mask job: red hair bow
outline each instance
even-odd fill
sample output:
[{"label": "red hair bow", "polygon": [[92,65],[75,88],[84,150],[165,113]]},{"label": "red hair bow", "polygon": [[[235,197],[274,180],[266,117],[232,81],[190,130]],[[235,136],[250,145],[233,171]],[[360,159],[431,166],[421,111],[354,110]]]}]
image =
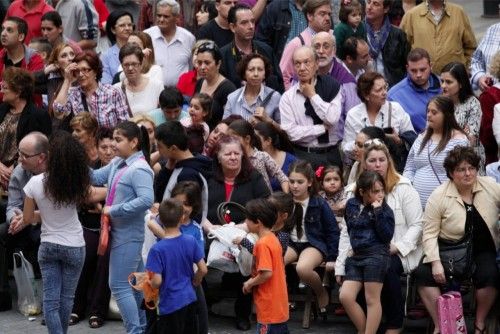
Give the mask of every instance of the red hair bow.
[{"label": "red hair bow", "polygon": [[315,174],[318,179],[320,179],[321,178],[323,171],[325,167],[324,166],[320,166],[316,169]]}]

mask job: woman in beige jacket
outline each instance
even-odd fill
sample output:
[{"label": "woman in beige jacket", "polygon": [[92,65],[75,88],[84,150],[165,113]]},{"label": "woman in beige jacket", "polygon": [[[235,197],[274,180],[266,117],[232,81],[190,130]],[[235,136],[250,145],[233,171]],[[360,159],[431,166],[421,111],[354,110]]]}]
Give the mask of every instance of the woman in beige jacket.
[{"label": "woman in beige jacket", "polygon": [[472,227],[473,260],[476,266],[472,278],[476,291],[477,306],[476,310],[475,333],[485,333],[485,319],[496,298],[500,277],[495,259],[496,251],[499,247],[500,236],[498,226],[498,222],[500,199],[500,185],[490,178],[478,176],[478,170],[480,158],[471,147],[463,147],[459,146],[450,151],[444,162],[449,180],[436,188],[428,199],[424,214],[423,242],[424,256],[423,262],[414,273],[419,293],[434,322],[435,327],[434,334],[439,332],[436,304],[437,299],[441,293],[440,288],[450,283],[450,278],[445,276],[445,271],[440,259],[438,238],[451,241],[457,241],[463,238],[465,231]]}]

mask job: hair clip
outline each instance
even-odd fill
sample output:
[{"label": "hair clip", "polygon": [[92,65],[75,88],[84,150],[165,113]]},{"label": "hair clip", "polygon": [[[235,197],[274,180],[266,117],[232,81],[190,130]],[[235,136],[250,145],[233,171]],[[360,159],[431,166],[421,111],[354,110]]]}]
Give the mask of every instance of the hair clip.
[{"label": "hair clip", "polygon": [[347,6],[351,4],[351,0],[343,0],[342,3],[342,5]]},{"label": "hair clip", "polygon": [[321,178],[323,171],[325,167],[324,166],[320,166],[316,169],[315,174],[318,179],[320,179]]}]

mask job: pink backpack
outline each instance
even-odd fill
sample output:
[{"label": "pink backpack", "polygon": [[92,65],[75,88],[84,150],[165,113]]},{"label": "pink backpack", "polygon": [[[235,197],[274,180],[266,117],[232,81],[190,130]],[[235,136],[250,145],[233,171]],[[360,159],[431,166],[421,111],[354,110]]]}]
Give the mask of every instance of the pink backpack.
[{"label": "pink backpack", "polygon": [[437,306],[440,334],[466,334],[467,332],[465,320],[463,313],[462,300],[460,292],[453,291],[440,295],[437,301]]}]

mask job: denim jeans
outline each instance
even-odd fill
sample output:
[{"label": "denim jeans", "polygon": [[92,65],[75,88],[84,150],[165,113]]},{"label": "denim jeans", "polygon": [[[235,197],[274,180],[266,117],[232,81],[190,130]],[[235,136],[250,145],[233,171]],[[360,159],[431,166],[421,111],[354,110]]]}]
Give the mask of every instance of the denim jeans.
[{"label": "denim jeans", "polygon": [[288,329],[287,324],[285,321],[284,323],[272,324],[265,324],[257,323],[257,334],[288,334],[290,333]]},{"label": "denim jeans", "polygon": [[43,306],[44,316],[49,334],[63,334],[67,333],[70,315],[73,305],[74,296],[79,277],[82,269],[85,257],[85,247],[72,247],[52,243],[42,242],[39,249],[38,255],[38,259],[42,275],[43,289]]},{"label": "denim jeans", "polygon": [[127,332],[129,334],[143,333],[146,327],[146,321],[145,312],[140,307],[142,300],[142,293],[133,289],[128,282],[128,277],[130,273],[144,271],[144,267],[141,254],[142,247],[142,243],[138,242],[130,242],[112,248],[110,254],[109,277],[109,283],[112,294],[115,298]]}]

